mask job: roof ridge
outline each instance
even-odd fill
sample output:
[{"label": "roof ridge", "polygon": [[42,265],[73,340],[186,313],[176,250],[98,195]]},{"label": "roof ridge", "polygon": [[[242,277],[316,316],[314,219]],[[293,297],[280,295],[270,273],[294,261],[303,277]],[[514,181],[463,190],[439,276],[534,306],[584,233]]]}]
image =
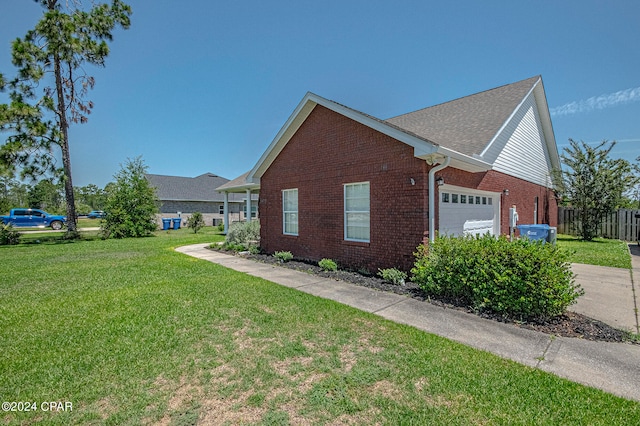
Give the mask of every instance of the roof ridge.
[{"label": "roof ridge", "polygon": [[432,108],[451,103],[486,93],[498,90],[510,86],[516,85],[524,82],[530,80],[535,80],[536,82],[541,79],[541,75],[538,75],[514,82],[506,84],[496,87],[489,89],[484,90],[447,101],[425,107],[416,110],[390,117],[384,120],[385,121],[391,120],[407,115],[426,110]]}]

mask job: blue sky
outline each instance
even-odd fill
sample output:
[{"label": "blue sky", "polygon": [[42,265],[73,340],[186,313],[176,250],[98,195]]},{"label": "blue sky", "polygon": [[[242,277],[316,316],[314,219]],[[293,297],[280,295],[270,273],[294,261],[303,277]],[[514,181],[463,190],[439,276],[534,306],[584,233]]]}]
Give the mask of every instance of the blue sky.
[{"label": "blue sky", "polygon": [[[87,124],[73,126],[70,133],[73,177],[76,187],[93,183],[104,187],[127,159],[142,156],[151,173],[188,176],[211,172],[231,179],[251,168],[308,90],[382,119],[542,74],[560,153],[570,138],[596,144],[603,139],[619,141],[611,156],[633,160],[640,155],[640,23],[640,4],[637,0],[595,1],[588,0],[420,1],[335,0],[317,1],[296,1],[128,0],[133,9],[131,29],[117,30],[105,68],[88,69],[97,82],[89,97],[96,105]],[[10,76],[15,71],[10,62],[10,42],[34,26],[42,12],[37,3],[27,0],[0,0],[0,72]]]}]

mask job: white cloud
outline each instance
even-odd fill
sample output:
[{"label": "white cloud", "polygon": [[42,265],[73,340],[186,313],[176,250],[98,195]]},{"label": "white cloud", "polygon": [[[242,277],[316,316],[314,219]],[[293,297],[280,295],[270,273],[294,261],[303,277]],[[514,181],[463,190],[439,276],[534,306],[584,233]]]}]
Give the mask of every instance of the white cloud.
[{"label": "white cloud", "polygon": [[585,100],[571,102],[561,106],[552,108],[550,110],[551,116],[561,116],[580,113],[588,112],[599,109],[604,109],[631,102],[640,101],[640,87],[636,87],[609,94],[604,94],[596,97],[592,97]]}]

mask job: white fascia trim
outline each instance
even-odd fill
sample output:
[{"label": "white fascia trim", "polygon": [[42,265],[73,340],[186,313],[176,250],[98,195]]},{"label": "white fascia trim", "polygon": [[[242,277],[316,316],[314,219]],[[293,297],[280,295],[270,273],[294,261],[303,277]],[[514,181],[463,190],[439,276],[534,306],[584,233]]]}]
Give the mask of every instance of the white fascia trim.
[{"label": "white fascia trim", "polygon": [[544,136],[552,167],[559,169],[561,165],[551,119],[541,77],[539,78],[527,94],[505,122],[490,142],[479,155],[474,157],[482,158],[491,147],[503,131],[506,126],[510,123],[514,116],[520,109],[525,101],[533,94],[538,110],[538,114],[543,128]]},{"label": "white fascia trim", "polygon": [[[451,166],[472,172],[476,172],[487,171],[492,169],[493,165],[481,159],[475,158],[441,146],[440,145],[437,152],[443,156],[450,157],[452,161]],[[464,167],[458,167],[459,163],[463,163]]]},{"label": "white fascia trim", "polygon": [[289,140],[310,114],[315,106],[319,104],[333,111],[413,147],[415,156],[420,157],[438,152],[438,146],[425,140],[411,135],[352,109],[321,97],[309,91],[302,100],[248,175],[247,180],[254,183],[259,184],[259,179],[264,172],[281,151]]},{"label": "white fascia trim", "polygon": [[327,103],[317,102],[320,104],[340,114],[381,133],[385,134],[414,148],[414,156],[418,157],[421,156],[435,153],[438,149],[438,145],[412,135],[375,119],[331,101],[321,98]]},{"label": "white fascia trim", "polygon": [[512,112],[506,121],[505,121],[489,143],[485,146],[484,150],[480,153],[479,157],[484,157],[485,154],[495,142],[509,123],[510,123],[515,115],[520,109],[525,101],[526,101],[536,88],[539,84],[541,80],[539,77],[538,79],[527,94],[522,99],[515,109]]},{"label": "white fascia trim", "polygon": [[[318,102],[314,102],[313,98],[317,96],[310,92],[306,94],[282,127],[247,176],[247,181],[259,185],[261,176],[271,163],[284,147],[290,138],[305,120]],[[290,130],[295,130],[288,134],[286,133]]]},{"label": "white fascia trim", "polygon": [[243,184],[236,186],[225,188],[218,190],[219,192],[224,193],[224,192],[231,193],[238,193],[242,192],[243,193],[247,191],[245,190],[259,190],[260,188],[259,184],[251,183],[246,183],[248,184]]},{"label": "white fascia trim", "polygon": [[[539,88],[539,90],[536,94],[535,99],[537,106],[538,104],[539,115],[545,136],[545,140],[547,145],[547,149],[549,154],[552,168],[557,169],[561,169],[561,164],[554,133],[548,105],[546,98],[546,94],[543,88],[543,82]],[[537,84],[535,88],[538,88]]]}]

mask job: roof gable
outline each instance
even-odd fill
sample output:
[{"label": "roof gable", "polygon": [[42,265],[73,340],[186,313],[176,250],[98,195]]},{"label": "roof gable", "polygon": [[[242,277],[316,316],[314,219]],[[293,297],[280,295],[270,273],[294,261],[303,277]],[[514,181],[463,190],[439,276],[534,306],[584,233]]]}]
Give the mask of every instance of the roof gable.
[{"label": "roof gable", "polygon": [[390,123],[419,135],[447,148],[470,156],[479,155],[492,140],[541,77],[537,76],[525,80],[496,88],[385,120]]},{"label": "roof gable", "polygon": [[436,152],[437,148],[434,144],[427,140],[374,117],[308,92],[291,115],[247,177],[248,182],[259,184],[259,179],[317,105],[321,105],[335,112],[390,136],[407,144],[414,147],[414,155],[430,155]]},{"label": "roof gable", "polygon": [[493,169],[543,186],[552,187],[552,170],[560,168],[560,162],[543,89],[541,81],[524,99],[509,119],[481,154],[482,158],[493,164]]}]

